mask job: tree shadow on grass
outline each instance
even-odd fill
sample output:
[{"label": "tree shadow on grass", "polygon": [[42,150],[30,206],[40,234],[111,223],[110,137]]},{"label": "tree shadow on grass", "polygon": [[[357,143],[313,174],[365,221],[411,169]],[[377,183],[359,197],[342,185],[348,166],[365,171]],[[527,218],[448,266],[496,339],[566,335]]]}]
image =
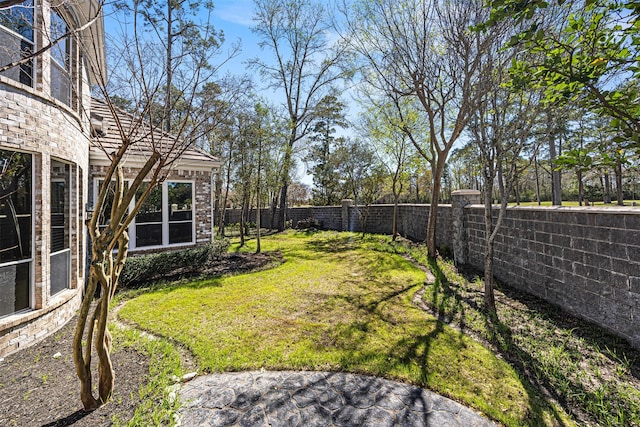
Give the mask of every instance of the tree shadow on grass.
[{"label": "tree shadow on grass", "polygon": [[[619,398],[612,386],[606,384],[599,389],[588,380],[580,379],[580,375],[590,375],[588,370],[593,368],[586,355],[598,353],[592,360],[602,360],[603,355],[613,362],[622,361],[629,366],[630,374],[638,379],[638,355],[625,341],[613,336],[597,326],[572,316],[556,306],[529,294],[498,284],[496,294],[498,313],[497,317],[486,312],[482,304],[482,294],[481,290],[469,291],[470,284],[460,285],[454,283],[449,285],[460,298],[459,304],[448,306],[442,318],[456,326],[464,316],[458,316],[457,310],[466,310],[482,320],[484,332],[473,325],[471,333],[477,335],[519,372],[528,391],[557,401],[580,422],[591,422],[623,425],[631,420],[638,420],[638,406],[618,402]],[[473,282],[475,271],[466,270],[463,274],[469,282]],[[562,418],[552,407],[555,422],[562,424]],[[574,371],[566,368],[572,364],[579,365]],[[556,361],[550,362],[549,357],[557,357]],[[431,265],[431,269],[437,269],[437,265]],[[603,368],[598,366],[596,371]]]}]

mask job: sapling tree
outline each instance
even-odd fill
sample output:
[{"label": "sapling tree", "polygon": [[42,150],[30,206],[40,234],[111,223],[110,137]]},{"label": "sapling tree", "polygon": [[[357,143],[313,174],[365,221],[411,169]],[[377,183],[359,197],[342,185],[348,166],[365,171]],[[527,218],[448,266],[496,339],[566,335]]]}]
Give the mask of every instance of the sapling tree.
[{"label": "sapling tree", "polygon": [[[211,65],[212,56],[218,52],[218,44],[212,42],[210,28],[196,39],[208,41],[197,48],[187,43],[168,52],[160,31],[148,31],[149,26],[162,25],[148,19],[152,4],[141,2],[128,3],[131,20],[123,24],[123,32],[118,42],[110,45],[110,49],[118,51],[119,62],[111,72],[108,86],[106,70],[89,60],[88,64],[99,80],[94,92],[101,97],[103,120],[110,124],[105,132],[98,132],[90,142],[109,159],[96,199],[93,212],[87,222],[88,232],[91,239],[91,255],[88,284],[81,306],[73,342],[73,352],[76,371],[81,383],[81,399],[85,410],[92,410],[107,402],[113,392],[115,375],[111,359],[111,338],[107,326],[109,307],[118,285],[118,280],[128,254],[128,228],[158,184],[164,181],[180,157],[202,136],[204,119],[196,113],[194,101],[204,82],[212,78],[217,68]],[[174,106],[174,100],[165,96],[165,90],[178,92],[181,103],[180,119],[171,123],[172,134],[164,133],[166,102]],[[130,158],[138,158],[141,166],[126,182],[123,169]],[[97,356],[98,388],[95,396],[92,383],[92,359],[95,352]],[[130,111],[124,112],[115,106],[123,99],[129,99]],[[166,87],[168,73],[172,75],[171,87]],[[98,288],[101,294],[94,303],[93,298]],[[88,50],[97,48],[81,44],[81,49]],[[112,100],[111,94],[119,96]]]}]

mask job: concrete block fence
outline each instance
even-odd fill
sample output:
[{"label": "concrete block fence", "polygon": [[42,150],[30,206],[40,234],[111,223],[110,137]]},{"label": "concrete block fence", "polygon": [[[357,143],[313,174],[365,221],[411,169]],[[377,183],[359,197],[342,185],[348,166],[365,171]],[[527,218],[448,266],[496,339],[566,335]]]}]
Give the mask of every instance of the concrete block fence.
[{"label": "concrete block fence", "polygon": [[[496,238],[495,251],[495,275],[499,280],[558,305],[568,312],[593,322],[628,340],[635,348],[640,348],[640,209],[620,207],[602,208],[588,207],[510,207],[507,211],[502,228]],[[484,208],[480,203],[480,193],[471,189],[454,192],[452,205],[440,205],[438,210],[436,243],[452,253],[457,264],[467,264],[479,269],[483,268],[485,234],[484,227]],[[323,228],[329,230],[362,231],[364,226],[367,232],[391,234],[393,205],[354,206],[351,201],[344,201],[342,206],[320,207],[297,207],[288,209],[288,217],[295,228],[297,221],[311,217],[321,222]],[[425,240],[430,205],[404,204],[399,207],[399,231],[401,235],[416,241]],[[226,223],[239,222],[239,211],[227,210]],[[270,224],[270,211],[263,210],[261,220],[264,225]]]}]

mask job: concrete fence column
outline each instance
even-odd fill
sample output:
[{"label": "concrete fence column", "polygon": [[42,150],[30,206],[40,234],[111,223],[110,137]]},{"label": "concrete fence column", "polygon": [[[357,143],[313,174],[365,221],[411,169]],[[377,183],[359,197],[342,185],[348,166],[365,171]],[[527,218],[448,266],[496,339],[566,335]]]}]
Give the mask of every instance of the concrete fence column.
[{"label": "concrete fence column", "polygon": [[468,252],[467,235],[464,222],[464,206],[471,204],[477,204],[481,203],[481,193],[477,190],[457,190],[452,192],[452,213],[453,241],[454,261],[456,265],[462,265],[468,263]]},{"label": "concrete fence column", "polygon": [[341,212],[342,222],[342,231],[350,231],[350,209],[353,205],[353,200],[351,199],[343,199],[342,202],[342,208]]}]

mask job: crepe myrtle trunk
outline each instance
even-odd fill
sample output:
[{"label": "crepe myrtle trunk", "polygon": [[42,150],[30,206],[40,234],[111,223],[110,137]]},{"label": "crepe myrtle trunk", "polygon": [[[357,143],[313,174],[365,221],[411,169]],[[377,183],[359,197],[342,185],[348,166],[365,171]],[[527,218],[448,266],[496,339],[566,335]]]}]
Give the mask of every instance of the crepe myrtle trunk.
[{"label": "crepe myrtle trunk", "polygon": [[[106,403],[110,398],[114,387],[115,375],[110,355],[112,339],[107,327],[110,302],[114,296],[118,281],[128,254],[129,237],[126,230],[141,205],[149,195],[157,178],[157,172],[128,217],[124,219],[133,196],[140,188],[154,166],[160,159],[160,153],[154,152],[149,158],[125,193],[124,178],[120,162],[126,153],[128,145],[124,144],[116,154],[99,191],[95,209],[87,224],[88,231],[91,239],[91,261],[89,271],[88,287],[82,301],[73,341],[73,355],[76,372],[81,384],[80,397],[85,410],[93,410]],[[115,176],[115,188],[111,202],[110,221],[103,230],[99,225],[98,219],[107,199],[110,183]],[[91,368],[94,348],[97,356],[98,396],[93,395]],[[100,296],[90,313],[95,291],[99,285],[101,290]]]},{"label": "crepe myrtle trunk", "polygon": [[485,180],[486,186],[484,197],[484,203],[485,207],[484,212],[485,234],[487,236],[485,245],[484,266],[484,303],[485,307],[489,313],[496,313],[495,297],[494,292],[494,248],[495,236],[493,222],[492,195],[493,191],[492,180]]},{"label": "crepe myrtle trunk", "polygon": [[434,259],[437,255],[436,238],[437,213],[440,194],[442,185],[441,186],[441,181],[447,155],[448,155],[448,151],[444,151],[438,155],[436,164],[434,170],[432,197],[429,209],[429,215],[428,219],[426,240],[428,256]]},{"label": "crepe myrtle trunk", "polygon": [[[118,278],[126,260],[129,239],[125,231],[118,240],[118,252],[115,256],[110,249],[110,245],[107,239],[113,230],[107,229],[103,234],[92,242],[92,255],[90,268],[89,283],[80,310],[73,342],[73,350],[76,372],[81,384],[80,397],[85,410],[94,410],[109,400],[114,387],[115,375],[110,355],[112,339],[107,327],[109,305],[114,294]],[[98,358],[98,398],[93,396],[91,368],[92,349],[94,347]],[[101,290],[100,298],[96,302],[90,317],[92,298],[99,285]]]}]

